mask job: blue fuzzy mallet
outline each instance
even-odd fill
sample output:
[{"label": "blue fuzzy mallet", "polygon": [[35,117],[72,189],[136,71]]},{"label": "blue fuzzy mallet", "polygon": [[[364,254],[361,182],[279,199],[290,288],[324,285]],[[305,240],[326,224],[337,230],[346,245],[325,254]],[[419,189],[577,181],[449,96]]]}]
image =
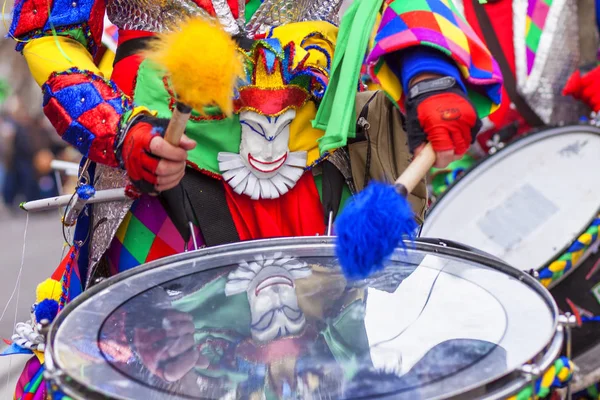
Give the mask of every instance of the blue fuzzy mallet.
[{"label": "blue fuzzy mallet", "polygon": [[343,210],[337,219],[335,228],[336,236],[336,253],[345,276],[350,279],[362,279],[382,269],[384,263],[391,255],[396,247],[403,244],[403,238],[414,239],[414,235],[417,225],[414,218],[414,214],[406,198],[411,192],[426,175],[436,161],[436,155],[430,143],[423,148],[393,185],[373,181],[361,192],[356,195]]}]

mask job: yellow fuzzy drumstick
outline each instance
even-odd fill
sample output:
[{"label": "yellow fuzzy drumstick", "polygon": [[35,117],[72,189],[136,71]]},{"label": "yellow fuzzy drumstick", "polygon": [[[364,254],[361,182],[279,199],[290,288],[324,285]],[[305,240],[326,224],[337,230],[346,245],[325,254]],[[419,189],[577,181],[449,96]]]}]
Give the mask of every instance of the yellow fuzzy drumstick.
[{"label": "yellow fuzzy drumstick", "polygon": [[170,79],[178,101],[164,138],[171,144],[178,145],[193,108],[202,114],[205,106],[216,105],[225,115],[231,115],[233,108],[233,93],[236,80],[243,75],[243,65],[235,42],[217,23],[202,17],[185,20],[170,32],[158,35],[158,39],[154,41],[144,55],[165,70]]}]

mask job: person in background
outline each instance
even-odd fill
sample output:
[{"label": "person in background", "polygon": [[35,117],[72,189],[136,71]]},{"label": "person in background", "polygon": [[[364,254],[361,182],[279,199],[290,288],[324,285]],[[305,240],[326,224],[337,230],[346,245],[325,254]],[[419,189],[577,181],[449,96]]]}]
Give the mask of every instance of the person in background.
[{"label": "person in background", "polygon": [[34,133],[35,127],[33,122],[27,113],[22,109],[20,99],[15,97],[10,99],[11,103],[5,118],[5,134],[8,150],[8,156],[6,160],[6,172],[4,184],[2,188],[2,196],[6,205],[10,209],[16,206],[17,197],[21,195],[28,201],[36,200],[40,198],[40,192],[36,173],[33,162],[35,151]]},{"label": "person in background", "polygon": [[597,0],[573,0],[549,2],[542,1],[488,0],[486,4],[480,4],[479,0],[452,0],[459,10],[491,52],[498,63],[504,79],[501,105],[496,111],[483,120],[483,126],[469,154],[445,168],[433,171],[432,177],[433,195],[438,197],[464,171],[474,164],[476,159],[494,153],[512,140],[535,129],[564,124],[576,124],[591,112],[600,112],[600,68],[598,64],[598,24],[600,7]]}]

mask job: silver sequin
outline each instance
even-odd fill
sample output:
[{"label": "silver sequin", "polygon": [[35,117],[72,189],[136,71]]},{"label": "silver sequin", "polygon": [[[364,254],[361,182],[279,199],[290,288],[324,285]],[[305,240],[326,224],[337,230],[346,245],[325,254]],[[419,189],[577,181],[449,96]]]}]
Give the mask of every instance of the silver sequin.
[{"label": "silver sequin", "polygon": [[216,15],[221,25],[225,31],[232,35],[236,35],[240,33],[240,28],[232,13],[232,12],[226,0],[213,0],[212,3],[215,10]]},{"label": "silver sequin", "polygon": [[109,0],[107,6],[107,14],[111,22],[119,28],[131,30],[142,30],[152,32],[163,32],[168,30],[172,26],[183,19],[188,17],[200,15],[208,17],[208,14],[192,0]]},{"label": "silver sequin", "polygon": [[580,57],[579,46],[579,28],[577,10],[577,2],[569,0],[554,0],[550,8],[543,33],[541,37],[532,71],[528,77],[525,38],[525,31],[528,0],[513,0],[515,59],[518,90],[533,109],[546,124],[570,123],[578,121],[579,117],[585,113],[585,107],[570,97],[562,96],[561,92],[569,76],[578,66]]},{"label": "silver sequin", "polygon": [[[110,21],[119,28],[131,30],[142,30],[152,32],[164,32],[183,18],[199,15],[210,18],[207,12],[201,8],[192,0],[107,0],[107,14]],[[265,0],[254,15],[246,28],[250,32],[249,36],[258,32],[264,32],[269,28],[292,22],[309,21],[327,21],[336,24],[340,21],[338,15],[343,0]],[[212,4],[215,10],[217,18],[225,30],[232,35],[238,34],[245,29],[245,0],[239,0],[240,15],[236,21],[226,0],[212,0]]]},{"label": "silver sequin", "polygon": [[[91,224],[93,228],[90,237],[89,270],[86,286],[89,287],[89,277],[92,277],[96,266],[108,248],[121,223],[132,205],[133,200],[123,201],[94,204]],[[129,181],[124,170],[119,169],[97,164],[94,183],[95,190],[100,190],[126,187]]]},{"label": "silver sequin", "polygon": [[339,11],[342,4],[342,0],[265,0],[258,9],[247,24],[246,29],[249,35],[252,36],[258,33],[264,33],[270,28],[294,22],[309,21],[328,21],[337,24]]}]

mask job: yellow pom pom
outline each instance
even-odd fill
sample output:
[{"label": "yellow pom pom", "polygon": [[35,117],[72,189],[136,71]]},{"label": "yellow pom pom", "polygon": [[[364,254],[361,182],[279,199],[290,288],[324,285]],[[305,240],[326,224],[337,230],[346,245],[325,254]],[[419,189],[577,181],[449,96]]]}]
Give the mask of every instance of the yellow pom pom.
[{"label": "yellow pom pom", "polygon": [[233,111],[233,94],[236,81],[243,76],[243,64],[241,55],[234,40],[215,22],[198,17],[186,20],[170,32],[158,35],[158,39],[152,43],[145,55],[165,70],[171,81],[178,100],[201,113],[206,106],[217,105],[225,115],[230,115]]},{"label": "yellow pom pom", "polygon": [[36,302],[38,303],[46,299],[53,299],[58,302],[59,302],[62,292],[62,288],[61,283],[50,278],[44,281],[37,286],[36,293]]}]

